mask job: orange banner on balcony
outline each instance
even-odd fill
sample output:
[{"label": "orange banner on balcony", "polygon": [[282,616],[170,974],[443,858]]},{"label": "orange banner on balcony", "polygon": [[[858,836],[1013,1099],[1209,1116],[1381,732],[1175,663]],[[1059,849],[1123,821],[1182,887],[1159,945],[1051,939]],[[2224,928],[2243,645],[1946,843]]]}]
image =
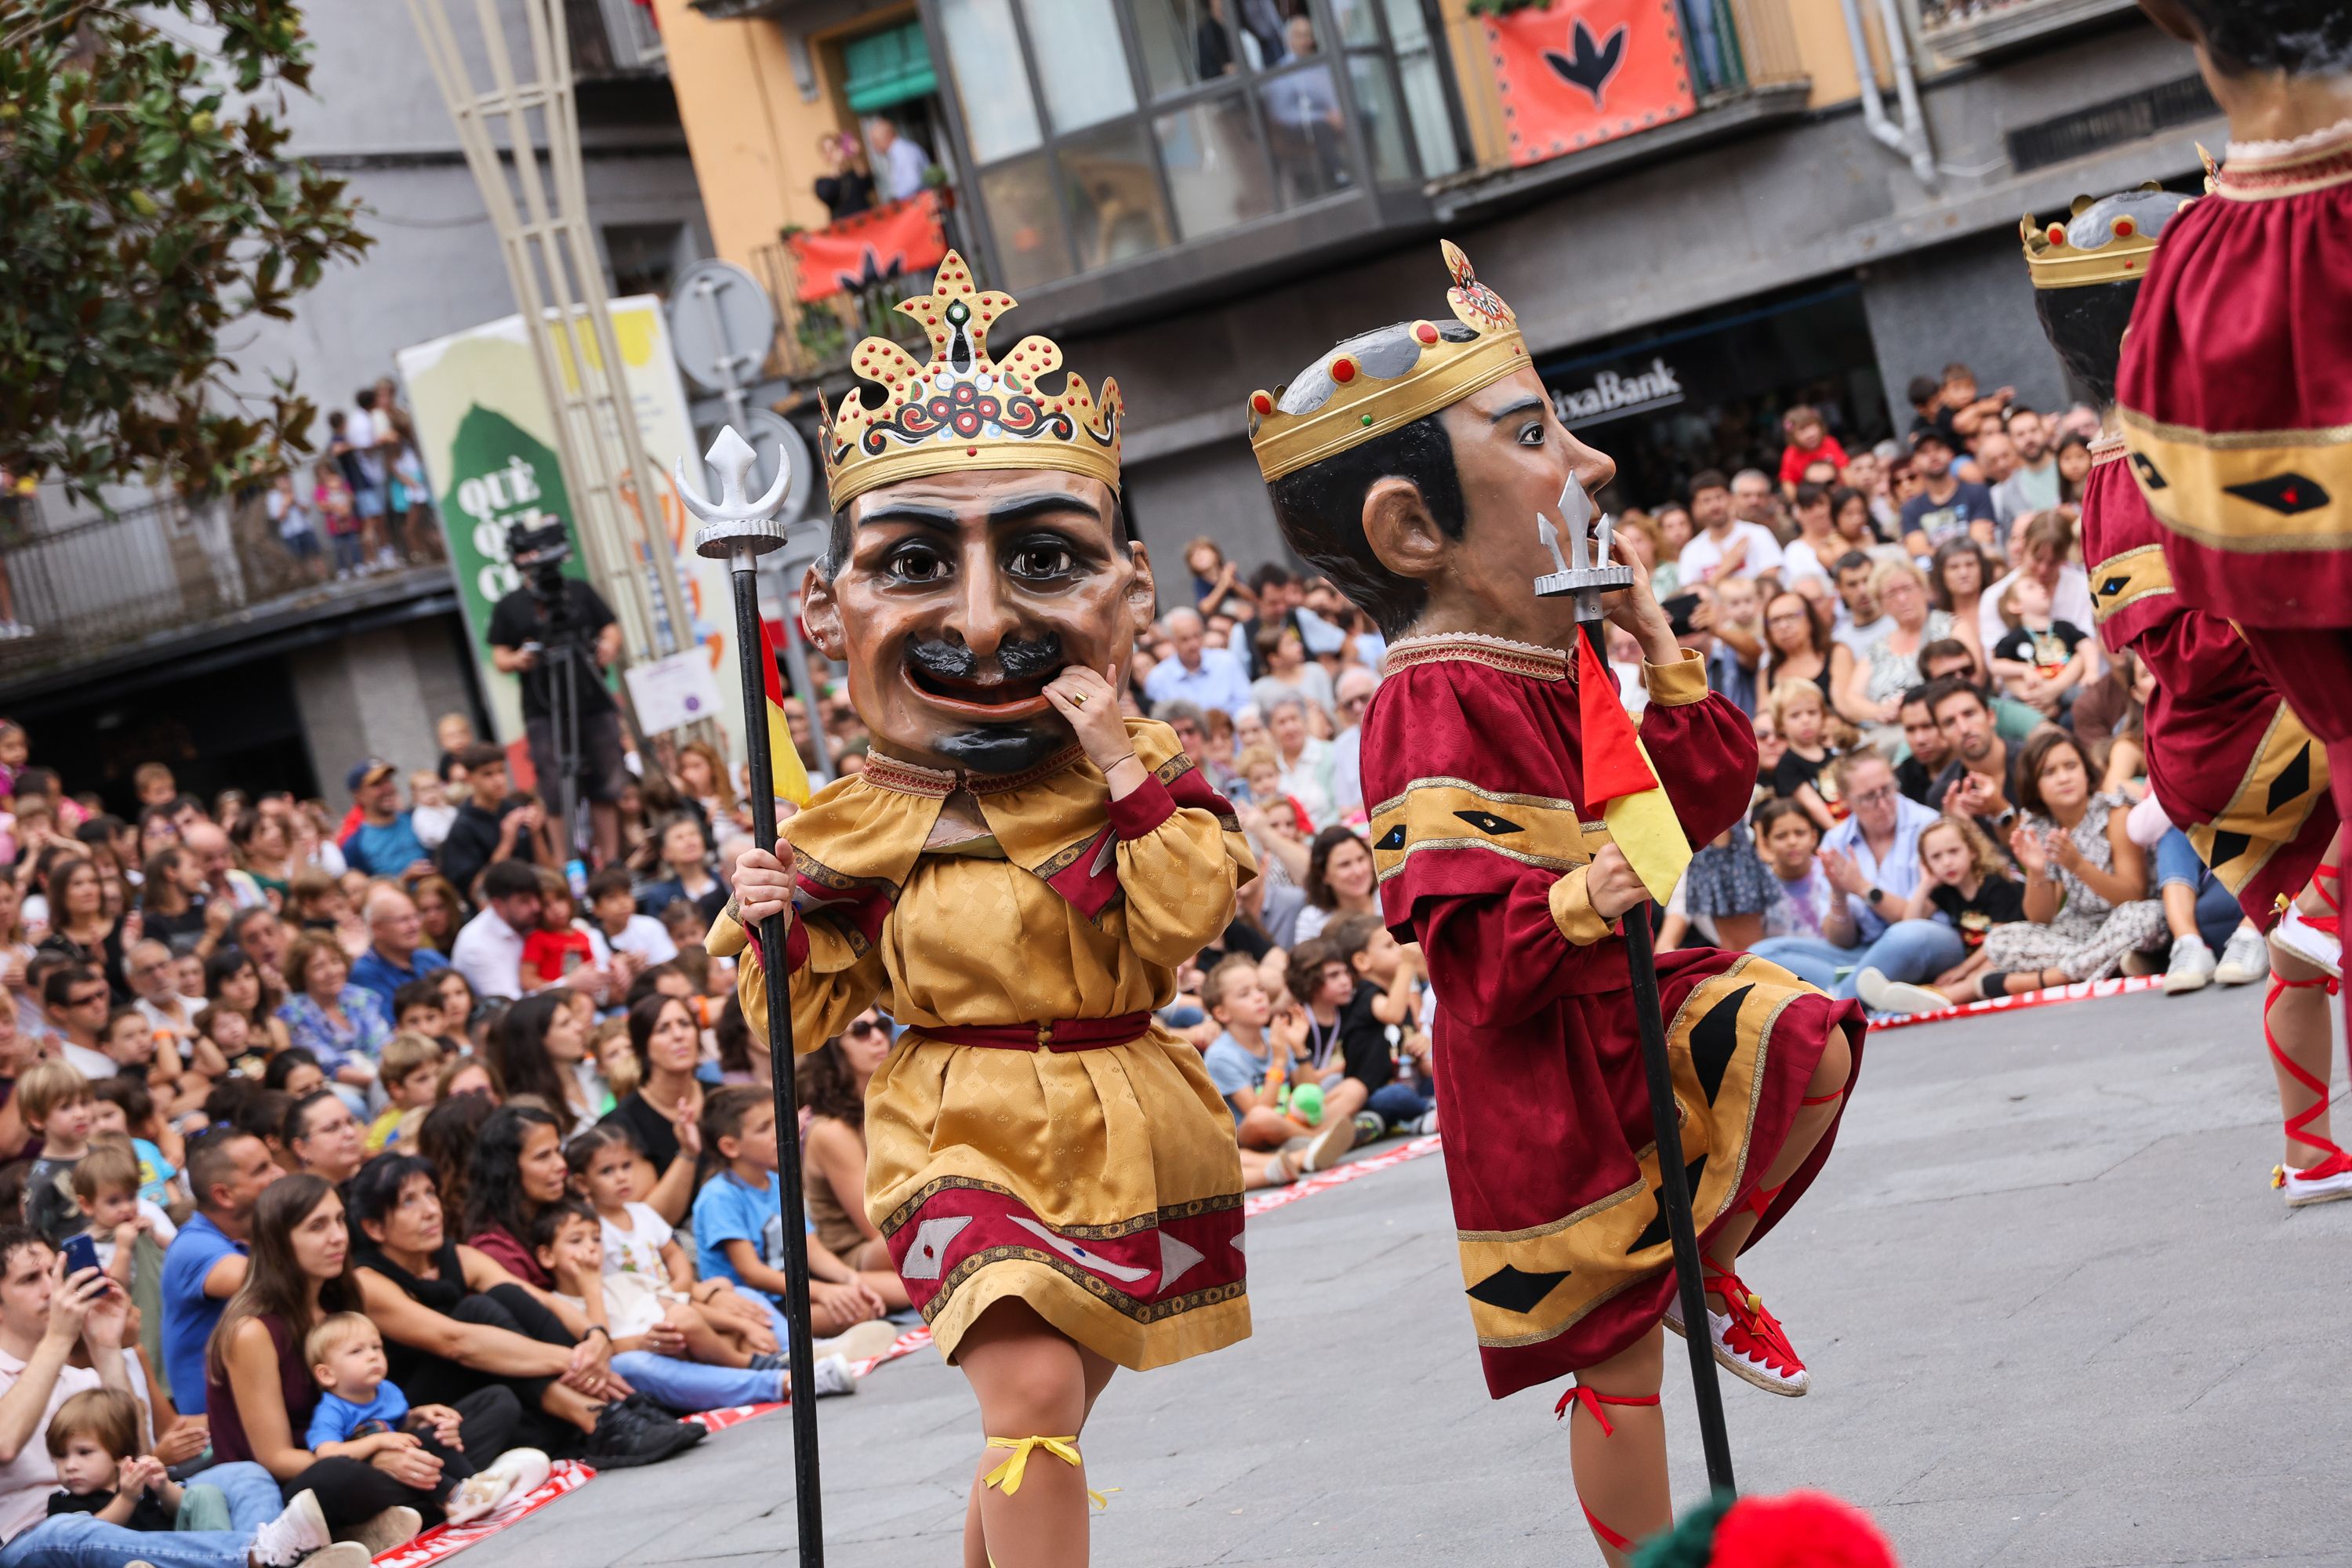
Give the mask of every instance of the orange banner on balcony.
[{"label": "orange banner on balcony", "polygon": [[1682,29],[1673,0],[1554,0],[1484,20],[1514,165],[1539,163],[1687,116],[1696,110]]},{"label": "orange banner on balcony", "polygon": [[791,236],[787,242],[796,262],[799,279],[797,296],[803,302],[820,300],[840,293],[861,291],[891,278],[922,273],[937,267],[948,249],[940,194],[928,189],[916,195],[837,221],[824,228]]}]

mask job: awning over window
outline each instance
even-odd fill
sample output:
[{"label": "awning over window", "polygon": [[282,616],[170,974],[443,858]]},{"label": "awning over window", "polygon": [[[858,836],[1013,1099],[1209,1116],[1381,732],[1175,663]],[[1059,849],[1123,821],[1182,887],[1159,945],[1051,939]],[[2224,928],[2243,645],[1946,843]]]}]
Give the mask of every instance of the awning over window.
[{"label": "awning over window", "polygon": [[919,22],[912,21],[846,41],[842,47],[845,74],[845,95],[851,109],[860,114],[881,111],[903,102],[936,93],[939,81],[929,58]]}]

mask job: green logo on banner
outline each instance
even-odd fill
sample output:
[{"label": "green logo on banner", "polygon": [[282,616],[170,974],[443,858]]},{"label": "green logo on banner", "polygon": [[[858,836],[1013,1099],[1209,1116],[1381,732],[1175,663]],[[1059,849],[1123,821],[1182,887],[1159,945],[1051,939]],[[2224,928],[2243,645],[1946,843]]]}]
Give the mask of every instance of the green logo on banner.
[{"label": "green logo on banner", "polygon": [[[453,568],[473,625],[487,627],[491,610],[504,595],[521,585],[520,575],[508,562],[506,534],[513,522],[535,521],[541,514],[572,523],[572,510],[556,453],[502,415],[475,404],[466,414],[452,442],[451,482],[440,503]],[[564,567],[566,574],[587,580],[573,530],[574,552]]]}]

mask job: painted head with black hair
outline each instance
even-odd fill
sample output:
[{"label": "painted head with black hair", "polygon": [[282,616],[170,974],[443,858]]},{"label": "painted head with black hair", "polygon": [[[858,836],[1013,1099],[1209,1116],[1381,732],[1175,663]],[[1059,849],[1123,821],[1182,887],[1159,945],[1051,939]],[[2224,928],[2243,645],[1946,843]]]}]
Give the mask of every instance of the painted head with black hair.
[{"label": "painted head with black hair", "polygon": [[2028,221],[2023,233],[2030,269],[2033,275],[2037,311],[2048,339],[2077,388],[2103,413],[2115,405],[2124,337],[2147,268],[2147,249],[2191,198],[2154,186],[2144,187],[2080,203],[2065,223],[2043,228]]},{"label": "painted head with black hair", "polygon": [[2339,0],[2140,0],[2143,9],[2167,32],[2198,47],[2206,62],[2225,77],[2276,73],[2290,77],[2322,76],[2352,71],[2352,8]]}]

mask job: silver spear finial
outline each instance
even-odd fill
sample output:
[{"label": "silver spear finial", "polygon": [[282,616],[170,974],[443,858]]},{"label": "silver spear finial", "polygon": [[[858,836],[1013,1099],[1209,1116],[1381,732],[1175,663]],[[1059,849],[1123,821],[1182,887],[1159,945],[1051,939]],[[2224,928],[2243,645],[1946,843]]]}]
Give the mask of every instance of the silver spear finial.
[{"label": "silver spear finial", "polygon": [[702,522],[695,536],[695,550],[703,557],[717,559],[752,557],[783,546],[787,531],[777,517],[791,481],[790,455],[779,447],[777,477],[766,494],[755,500],[748,495],[748,482],[758,459],[753,449],[730,425],[723,426],[706,456],[706,461],[720,479],[720,497],[715,501],[706,499],[688,476],[683,458],[676,461],[675,479],[683,505]]},{"label": "silver spear finial", "polygon": [[1569,541],[1569,557],[1563,561],[1559,543],[1559,530],[1538,513],[1538,534],[1554,561],[1556,571],[1535,580],[1537,596],[1576,595],[1579,620],[1599,619],[1602,613],[1599,597],[1603,591],[1630,586],[1633,576],[1629,567],[1610,564],[1609,547],[1614,521],[1604,515],[1600,523],[1597,552],[1591,532],[1592,511],[1591,500],[1572,476],[1559,496],[1559,509]]}]

